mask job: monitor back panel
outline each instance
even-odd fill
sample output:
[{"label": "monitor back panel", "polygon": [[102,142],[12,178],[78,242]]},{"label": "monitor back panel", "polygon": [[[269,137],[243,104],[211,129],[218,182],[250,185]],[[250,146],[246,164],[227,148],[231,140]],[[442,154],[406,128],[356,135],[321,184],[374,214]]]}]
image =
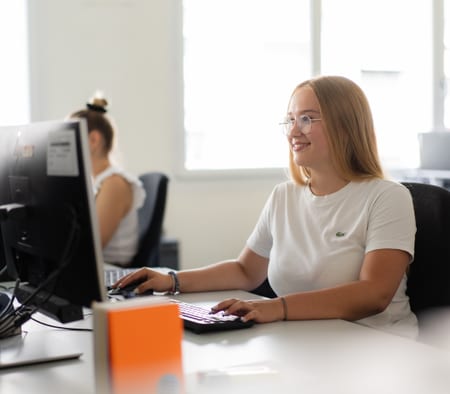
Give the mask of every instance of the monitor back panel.
[{"label": "monitor back panel", "polygon": [[428,132],[419,134],[420,162],[420,169],[441,170],[450,170],[450,132],[442,131],[444,132]]}]

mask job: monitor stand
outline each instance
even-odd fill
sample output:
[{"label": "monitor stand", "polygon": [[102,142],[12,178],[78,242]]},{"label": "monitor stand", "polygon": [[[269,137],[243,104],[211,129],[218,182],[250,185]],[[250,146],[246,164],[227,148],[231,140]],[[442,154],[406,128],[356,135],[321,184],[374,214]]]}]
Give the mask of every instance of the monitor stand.
[{"label": "monitor stand", "polygon": [[[83,319],[83,310],[82,306],[72,304],[57,296],[53,295],[49,296],[48,292],[41,290],[32,299],[31,304],[38,307],[40,312],[62,323],[67,323]],[[36,288],[30,285],[24,284],[19,286],[15,294],[19,302],[21,303],[25,302],[36,289]]]}]

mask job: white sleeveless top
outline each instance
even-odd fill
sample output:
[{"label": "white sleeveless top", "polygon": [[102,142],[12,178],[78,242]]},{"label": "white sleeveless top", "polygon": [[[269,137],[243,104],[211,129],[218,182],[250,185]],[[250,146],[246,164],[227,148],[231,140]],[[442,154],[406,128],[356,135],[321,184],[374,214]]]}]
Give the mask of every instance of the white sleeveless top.
[{"label": "white sleeveless top", "polygon": [[122,169],[114,166],[110,166],[94,178],[94,195],[96,196],[104,180],[115,174],[122,176],[128,182],[132,185],[133,193],[133,200],[132,205],[128,213],[121,221],[118,227],[107,245],[103,249],[103,253],[104,261],[108,263],[114,263],[122,265],[126,265],[130,263],[138,248],[139,235],[138,226],[138,217],[137,210],[143,205],[146,194],[141,181],[137,177],[126,172]]}]

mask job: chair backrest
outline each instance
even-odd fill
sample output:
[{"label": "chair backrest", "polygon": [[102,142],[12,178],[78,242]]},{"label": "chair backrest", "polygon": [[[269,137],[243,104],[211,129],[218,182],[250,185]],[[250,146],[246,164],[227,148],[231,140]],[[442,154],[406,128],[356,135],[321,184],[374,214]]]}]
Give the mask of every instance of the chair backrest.
[{"label": "chair backrest", "polygon": [[138,211],[139,223],[139,247],[137,252],[132,261],[131,266],[135,267],[146,266],[159,266],[159,246],[162,233],[162,229],[166,203],[168,184],[169,179],[166,175],[160,172],[148,172],[139,176],[146,192],[146,196],[144,204]]},{"label": "chair backrest", "polygon": [[415,257],[409,268],[407,290],[412,310],[418,315],[420,324],[420,314],[431,309],[450,305],[450,192],[444,188],[434,185],[411,182],[402,182],[410,191],[412,196],[416,220]]}]

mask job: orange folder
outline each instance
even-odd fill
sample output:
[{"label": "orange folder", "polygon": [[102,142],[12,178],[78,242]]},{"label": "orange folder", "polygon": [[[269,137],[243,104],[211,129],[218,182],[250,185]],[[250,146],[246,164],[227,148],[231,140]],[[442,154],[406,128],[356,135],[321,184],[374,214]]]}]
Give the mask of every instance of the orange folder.
[{"label": "orange folder", "polygon": [[181,346],[183,331],[183,326],[179,314],[178,305],[169,303],[157,303],[139,299],[113,303],[98,303],[93,307],[94,313],[94,333],[97,392],[112,394],[168,393],[179,394],[184,393]]}]

